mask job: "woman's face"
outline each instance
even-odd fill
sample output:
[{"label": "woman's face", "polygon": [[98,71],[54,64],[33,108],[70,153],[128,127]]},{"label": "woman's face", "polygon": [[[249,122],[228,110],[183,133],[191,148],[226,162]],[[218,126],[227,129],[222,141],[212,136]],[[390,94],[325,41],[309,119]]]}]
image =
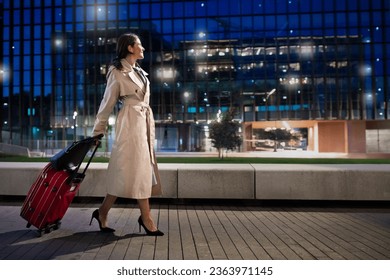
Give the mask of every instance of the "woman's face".
[{"label": "woman's face", "polygon": [[145,49],[143,47],[141,41],[137,38],[133,46],[129,45],[128,48],[129,52],[131,52],[135,59],[142,59],[144,58],[144,54],[143,53]]}]

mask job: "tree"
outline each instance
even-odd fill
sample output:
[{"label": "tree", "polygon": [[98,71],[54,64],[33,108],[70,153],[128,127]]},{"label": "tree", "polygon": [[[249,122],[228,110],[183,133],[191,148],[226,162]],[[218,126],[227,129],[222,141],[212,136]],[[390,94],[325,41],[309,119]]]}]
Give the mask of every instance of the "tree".
[{"label": "tree", "polygon": [[233,150],[241,145],[242,140],[240,136],[238,135],[238,131],[240,124],[233,120],[235,113],[233,109],[231,109],[221,117],[220,114],[217,119],[210,124],[210,134],[209,138],[210,138],[213,146],[218,150],[219,158],[223,158],[224,150]]}]

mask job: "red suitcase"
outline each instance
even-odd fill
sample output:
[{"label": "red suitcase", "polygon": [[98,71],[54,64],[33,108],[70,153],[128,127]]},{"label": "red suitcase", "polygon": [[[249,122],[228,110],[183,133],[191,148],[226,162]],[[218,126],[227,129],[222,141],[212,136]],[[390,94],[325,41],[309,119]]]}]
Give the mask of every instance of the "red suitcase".
[{"label": "red suitcase", "polygon": [[[48,233],[59,228],[61,224],[61,220],[65,214],[69,206],[76,194],[85,176],[85,173],[99,145],[100,136],[94,138],[90,137],[81,141],[75,142],[54,156],[51,160],[40,173],[36,180],[32,185],[23,203],[20,215],[28,222],[27,225],[28,229],[32,225],[38,229],[39,237],[43,232]],[[95,145],[95,147],[91,156],[87,164],[82,173],[78,172],[83,160],[90,149]]]}]

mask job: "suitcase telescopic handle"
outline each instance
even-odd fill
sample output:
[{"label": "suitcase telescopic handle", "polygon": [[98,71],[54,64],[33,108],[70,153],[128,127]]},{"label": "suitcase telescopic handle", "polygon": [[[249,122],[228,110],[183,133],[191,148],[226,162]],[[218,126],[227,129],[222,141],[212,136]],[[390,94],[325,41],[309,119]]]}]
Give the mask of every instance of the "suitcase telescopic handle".
[{"label": "suitcase telescopic handle", "polygon": [[79,164],[73,174],[71,181],[74,182],[80,182],[84,179],[85,175],[86,172],[96,152],[100,145],[101,141],[100,141],[103,136],[103,134],[101,134],[90,138],[90,140],[94,140],[91,142],[94,143],[94,148],[92,153],[82,173],[78,173],[78,171],[82,163],[81,161],[80,164]]},{"label": "suitcase telescopic handle", "polygon": [[96,137],[93,137],[98,141],[94,144],[96,144],[90,157],[88,161],[86,166],[83,171],[82,174],[84,176],[86,171],[88,168],[97,150],[100,145],[101,142],[100,141],[103,135],[102,133],[101,135],[100,135]]}]

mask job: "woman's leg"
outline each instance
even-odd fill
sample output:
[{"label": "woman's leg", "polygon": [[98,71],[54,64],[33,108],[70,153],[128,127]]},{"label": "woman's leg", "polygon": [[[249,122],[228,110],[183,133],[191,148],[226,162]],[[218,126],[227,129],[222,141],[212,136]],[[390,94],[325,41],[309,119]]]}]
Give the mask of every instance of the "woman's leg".
[{"label": "woman's leg", "polygon": [[157,227],[155,225],[151,216],[150,210],[149,199],[137,199],[138,203],[141,213],[141,218],[145,226],[151,231],[156,231],[157,229]]},{"label": "woman's leg", "polygon": [[107,194],[102,204],[99,208],[99,218],[103,227],[107,227],[107,216],[109,211],[112,207],[115,202],[117,197],[109,194]]}]

